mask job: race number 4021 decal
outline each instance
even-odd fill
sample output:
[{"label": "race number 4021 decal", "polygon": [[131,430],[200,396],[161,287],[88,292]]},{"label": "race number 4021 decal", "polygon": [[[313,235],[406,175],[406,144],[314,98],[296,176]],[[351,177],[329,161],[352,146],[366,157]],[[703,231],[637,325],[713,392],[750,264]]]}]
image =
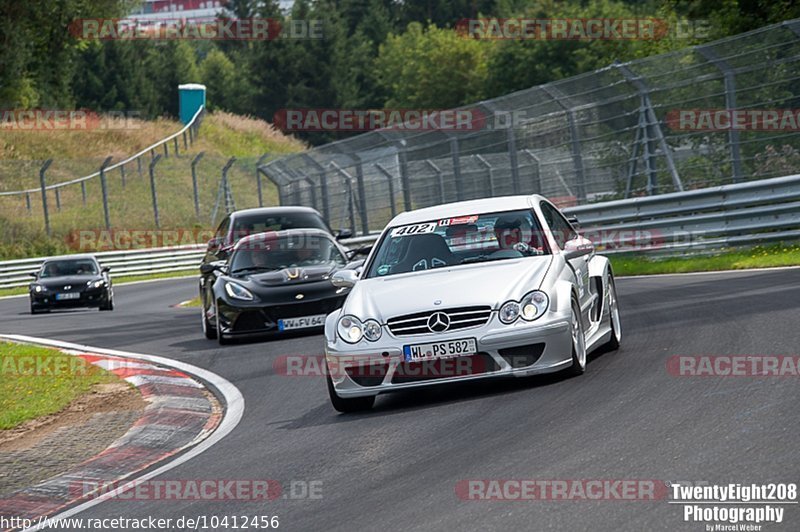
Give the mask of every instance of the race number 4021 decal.
[{"label": "race number 4021 decal", "polygon": [[395,237],[415,235],[419,234],[432,233],[436,227],[436,223],[432,222],[424,223],[408,225],[395,228],[391,231],[390,236]]}]

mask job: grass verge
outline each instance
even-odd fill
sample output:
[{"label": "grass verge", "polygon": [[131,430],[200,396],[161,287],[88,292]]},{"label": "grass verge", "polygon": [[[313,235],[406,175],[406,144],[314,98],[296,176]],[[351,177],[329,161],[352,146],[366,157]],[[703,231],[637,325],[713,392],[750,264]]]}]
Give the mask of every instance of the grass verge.
[{"label": "grass verge", "polygon": [[800,265],[800,245],[776,245],[754,247],[749,249],[725,250],[710,256],[662,258],[648,258],[644,256],[610,256],[615,275],[620,277],[625,276],[697,272],[795,266]]},{"label": "grass verge", "polygon": [[58,350],[8,342],[0,342],[0,426],[0,430],[11,429],[26,421],[59,412],[80,396],[90,391],[93,385],[120,381],[116,376],[75,356],[63,354]]}]

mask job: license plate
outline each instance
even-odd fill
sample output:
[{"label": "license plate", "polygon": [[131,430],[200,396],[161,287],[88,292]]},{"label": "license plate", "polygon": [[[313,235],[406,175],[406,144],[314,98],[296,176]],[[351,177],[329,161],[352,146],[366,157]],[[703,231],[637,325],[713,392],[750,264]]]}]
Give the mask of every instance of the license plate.
[{"label": "license plate", "polygon": [[60,293],[55,296],[56,300],[68,300],[79,299],[80,297],[80,293]]},{"label": "license plate", "polygon": [[461,356],[468,356],[477,354],[477,344],[476,339],[471,338],[432,343],[409,345],[404,346],[405,361],[415,361]]},{"label": "license plate", "polygon": [[278,319],[278,327],[280,331],[318,327],[324,326],[325,320],[327,315],[325,314],[311,316],[294,318]]}]

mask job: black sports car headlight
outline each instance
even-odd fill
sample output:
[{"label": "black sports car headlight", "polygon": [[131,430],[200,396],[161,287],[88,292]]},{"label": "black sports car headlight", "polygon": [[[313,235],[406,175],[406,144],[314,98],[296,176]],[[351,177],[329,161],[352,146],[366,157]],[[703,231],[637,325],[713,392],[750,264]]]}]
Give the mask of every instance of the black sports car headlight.
[{"label": "black sports car headlight", "polygon": [[91,281],[87,282],[87,287],[92,288],[100,288],[104,286],[105,282],[104,280],[98,280],[96,281]]},{"label": "black sports car headlight", "polygon": [[47,292],[48,291],[46,286],[36,284],[31,287],[34,292],[38,294],[39,293]]},{"label": "black sports car headlight", "polygon": [[225,285],[225,290],[229,297],[240,300],[250,301],[254,300],[253,294],[247,289],[237,283],[227,282]]}]

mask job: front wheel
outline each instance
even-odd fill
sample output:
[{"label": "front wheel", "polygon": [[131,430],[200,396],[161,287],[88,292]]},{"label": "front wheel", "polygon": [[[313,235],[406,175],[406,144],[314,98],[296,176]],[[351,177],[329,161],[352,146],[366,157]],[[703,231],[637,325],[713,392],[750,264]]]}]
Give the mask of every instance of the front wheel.
[{"label": "front wheel", "polygon": [[108,292],[106,296],[106,300],[99,308],[100,311],[114,311],[114,304],[113,293]]},{"label": "front wheel", "polygon": [[619,349],[622,335],[619,308],[615,284],[613,276],[609,276],[608,294],[609,316],[611,332],[611,336],[605,346],[610,350],[614,350]]},{"label": "front wheel", "polygon": [[572,357],[572,364],[567,371],[572,375],[580,375],[584,373],[586,369],[587,355],[583,327],[579,305],[577,301],[573,300],[572,303],[571,329]]},{"label": "front wheel", "polygon": [[373,407],[375,400],[375,396],[351,398],[343,398],[337,395],[330,376],[328,373],[326,376],[328,390],[331,403],[335,410],[342,413],[349,413],[369,410]]}]

